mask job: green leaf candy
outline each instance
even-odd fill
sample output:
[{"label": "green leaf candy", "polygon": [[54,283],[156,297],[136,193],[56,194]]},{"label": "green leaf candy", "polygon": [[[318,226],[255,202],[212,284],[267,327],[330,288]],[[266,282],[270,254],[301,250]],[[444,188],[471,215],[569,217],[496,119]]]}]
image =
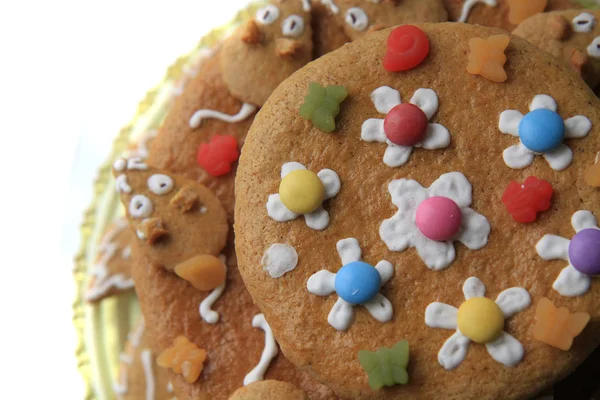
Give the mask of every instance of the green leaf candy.
[{"label": "green leaf candy", "polygon": [[305,99],[304,104],[300,107],[299,112],[300,116],[305,119],[310,120],[316,127],[325,132],[331,132],[335,130],[335,119],[340,111],[340,104],[344,101],[348,94],[348,92],[343,86],[335,85],[324,87],[314,81],[309,84],[309,92]]}]

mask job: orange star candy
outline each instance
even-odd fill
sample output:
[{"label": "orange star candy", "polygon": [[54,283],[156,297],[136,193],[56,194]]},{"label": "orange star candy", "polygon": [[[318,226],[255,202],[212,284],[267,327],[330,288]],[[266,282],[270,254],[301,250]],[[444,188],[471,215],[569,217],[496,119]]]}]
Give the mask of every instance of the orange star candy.
[{"label": "orange star candy", "polygon": [[536,323],[533,330],[533,335],[535,339],[565,351],[569,350],[573,344],[573,339],[581,333],[589,321],[591,316],[587,313],[579,312],[571,314],[566,307],[556,308],[550,300],[544,297],[539,301],[536,311]]},{"label": "orange star candy", "polygon": [[193,383],[198,379],[203,369],[203,364],[206,358],[206,351],[197,347],[195,343],[191,342],[184,336],[178,336],[174,341],[173,346],[164,350],[157,359],[157,363],[160,367],[171,368],[176,373],[181,374],[188,383]]},{"label": "orange star candy", "polygon": [[469,40],[470,53],[468,57],[469,62],[467,68],[467,72],[474,75],[480,75],[489,80],[496,82],[503,82],[507,80],[507,75],[504,69],[504,65],[506,62],[506,56],[504,52],[508,45],[510,40],[509,35],[493,35],[486,39],[480,38],[473,38]]},{"label": "orange star candy", "polygon": [[536,14],[544,11],[547,5],[548,0],[508,0],[509,10],[508,20],[512,24],[517,25],[526,19]]}]

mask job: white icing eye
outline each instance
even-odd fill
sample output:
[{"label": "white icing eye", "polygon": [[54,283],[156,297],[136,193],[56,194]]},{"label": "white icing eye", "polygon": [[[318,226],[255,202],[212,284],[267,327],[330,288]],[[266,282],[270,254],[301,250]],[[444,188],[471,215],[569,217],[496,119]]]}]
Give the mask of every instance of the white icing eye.
[{"label": "white icing eye", "polygon": [[585,12],[576,16],[572,22],[574,32],[587,33],[591,32],[595,25],[595,18],[593,14]]},{"label": "white icing eye", "polygon": [[154,193],[158,195],[163,195],[171,191],[173,187],[173,182],[172,178],[166,175],[162,174],[153,174],[147,181],[147,185],[149,189]]},{"label": "white icing eye", "polygon": [[304,31],[304,22],[303,18],[297,15],[291,15],[284,20],[282,24],[282,31],[283,35],[290,37],[297,37],[301,35]]},{"label": "white icing eye", "polygon": [[269,25],[275,22],[279,18],[280,14],[279,8],[273,5],[269,5],[265,7],[258,10],[256,14],[255,18],[257,22],[263,25]]},{"label": "white icing eye", "polygon": [[587,51],[590,56],[596,58],[600,58],[600,36],[597,36],[590,44],[587,48]]},{"label": "white icing eye", "polygon": [[147,197],[143,195],[137,195],[133,196],[130,201],[129,206],[129,211],[130,215],[134,218],[138,218],[140,219],[149,217],[152,213],[153,207],[151,200]]},{"label": "white icing eye", "polygon": [[355,30],[360,31],[364,31],[369,25],[369,19],[364,10],[358,7],[351,7],[346,13],[345,20],[347,24],[351,26]]}]

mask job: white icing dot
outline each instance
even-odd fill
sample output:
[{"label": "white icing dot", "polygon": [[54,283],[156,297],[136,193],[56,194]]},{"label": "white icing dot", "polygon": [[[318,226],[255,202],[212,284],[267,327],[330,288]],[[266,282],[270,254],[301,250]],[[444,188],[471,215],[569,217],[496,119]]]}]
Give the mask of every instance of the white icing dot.
[{"label": "white icing dot", "polygon": [[132,188],[130,186],[127,181],[127,176],[123,174],[117,177],[115,182],[116,188],[117,193],[130,193],[132,192]]},{"label": "white icing dot", "polygon": [[265,7],[258,10],[255,17],[256,21],[261,24],[265,25],[269,25],[275,22],[279,18],[280,14],[279,8],[273,5],[269,5]]},{"label": "white icing dot", "polygon": [[173,182],[172,178],[166,175],[162,174],[155,174],[148,178],[147,183],[148,188],[154,193],[158,195],[163,195],[169,193],[173,188]]},{"label": "white icing dot", "polygon": [[267,271],[272,278],[278,278],[291,271],[296,268],[298,261],[298,255],[294,247],[286,244],[272,244],[264,254],[261,263],[263,269]]},{"label": "white icing dot", "polygon": [[113,164],[113,168],[118,172],[122,172],[126,169],[127,163],[125,159],[122,158],[118,158]]},{"label": "white icing dot", "polygon": [[130,215],[134,218],[146,218],[151,215],[153,210],[153,206],[151,200],[147,197],[143,195],[137,194],[132,197],[129,204],[129,211]]},{"label": "white icing dot", "polygon": [[357,31],[362,31],[366,30],[369,25],[369,19],[365,12],[362,8],[358,7],[352,7],[346,12],[345,19],[346,23],[350,26]]},{"label": "white icing dot", "polygon": [[297,15],[291,15],[284,20],[282,24],[282,31],[283,35],[290,37],[299,37],[304,31],[304,22],[303,18]]},{"label": "white icing dot", "polygon": [[587,33],[591,32],[594,27],[595,23],[595,19],[594,15],[588,12],[585,12],[578,15],[574,18],[572,22],[573,30],[580,33]]}]

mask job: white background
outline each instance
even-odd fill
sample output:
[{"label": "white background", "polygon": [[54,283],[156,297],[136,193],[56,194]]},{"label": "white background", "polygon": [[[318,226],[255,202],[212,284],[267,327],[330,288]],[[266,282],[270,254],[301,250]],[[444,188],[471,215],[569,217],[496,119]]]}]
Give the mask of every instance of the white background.
[{"label": "white background", "polygon": [[36,1],[15,0],[0,2],[0,271],[0,335],[3,382],[3,397],[26,399],[51,398],[82,399],[83,387],[74,362],[75,332],[71,324],[71,306],[74,290],[71,274],[73,256],[78,247],[78,226],[84,209],[92,198],[92,184],[97,166],[103,162],[120,127],[129,122],[146,91],[160,82],[167,66],[180,55],[192,49],[202,35],[228,21],[248,0],[196,0],[144,1],[122,0]]}]

